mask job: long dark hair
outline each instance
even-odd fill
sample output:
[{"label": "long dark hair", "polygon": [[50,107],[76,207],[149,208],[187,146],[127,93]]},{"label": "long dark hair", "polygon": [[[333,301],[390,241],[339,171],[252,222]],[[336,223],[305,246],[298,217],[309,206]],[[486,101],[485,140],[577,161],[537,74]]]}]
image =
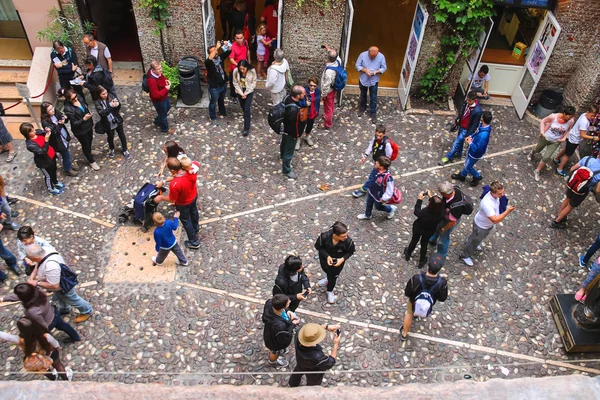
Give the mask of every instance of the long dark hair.
[{"label": "long dark hair", "polygon": [[16,295],[22,303],[23,307],[26,309],[33,307],[37,307],[42,306],[48,303],[47,297],[42,291],[35,287],[26,283],[17,284],[13,290]]},{"label": "long dark hair", "polygon": [[24,358],[32,354],[37,352],[37,345],[46,351],[48,355],[53,352],[54,348],[48,341],[44,335],[49,332],[48,329],[36,321],[23,316],[22,318],[17,321],[17,327],[19,330],[19,335],[23,340],[24,347],[23,349],[25,354]]},{"label": "long dark hair", "polygon": [[238,70],[239,72],[239,67],[244,67],[247,69],[247,73],[248,72],[254,68],[247,60],[241,60],[238,64]]},{"label": "long dark hair", "polygon": [[169,157],[176,158],[181,153],[185,154],[185,150],[181,147],[179,145],[176,141],[170,140],[169,140],[164,145],[167,151],[167,158],[171,158]]},{"label": "long dark hair", "polygon": [[47,121],[45,122],[51,121],[51,117],[48,113],[47,111],[49,107],[53,107],[53,105],[49,102],[46,101],[42,103],[40,107],[41,109],[41,117],[42,121]]},{"label": "long dark hair", "polygon": [[434,196],[429,199],[429,200],[428,204],[426,208],[430,210],[432,213],[437,214],[441,213],[444,208],[444,204],[439,196]]}]

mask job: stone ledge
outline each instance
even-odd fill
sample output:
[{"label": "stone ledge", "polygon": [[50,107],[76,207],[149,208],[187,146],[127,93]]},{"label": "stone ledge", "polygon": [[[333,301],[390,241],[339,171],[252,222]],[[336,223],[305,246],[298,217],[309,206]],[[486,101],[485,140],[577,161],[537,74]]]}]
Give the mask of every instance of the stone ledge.
[{"label": "stone ledge", "polygon": [[437,384],[412,384],[390,387],[361,388],[350,386],[342,386],[330,388],[316,387],[303,387],[295,389],[267,386],[207,386],[177,387],[158,384],[131,384],[84,382],[60,383],[42,380],[23,382],[10,381],[0,382],[0,399],[58,398],[62,400],[88,399],[169,400],[195,400],[199,399],[228,400],[233,398],[244,399],[278,399],[301,400],[322,398],[325,394],[327,399],[362,400],[370,398],[381,400],[395,400],[404,398],[427,399],[431,398],[450,399],[518,399],[537,400],[577,398],[586,399],[600,398],[600,377],[593,378],[581,375],[538,378],[496,379],[481,383],[470,380]]}]

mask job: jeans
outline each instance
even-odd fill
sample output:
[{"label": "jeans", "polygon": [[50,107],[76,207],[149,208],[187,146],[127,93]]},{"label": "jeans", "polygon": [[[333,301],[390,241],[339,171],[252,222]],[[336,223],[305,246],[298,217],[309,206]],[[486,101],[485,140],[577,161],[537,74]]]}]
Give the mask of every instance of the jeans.
[{"label": "jeans", "polygon": [[597,261],[595,261],[590,268],[589,272],[581,286],[582,288],[586,288],[587,285],[599,274],[600,274],[600,266]]},{"label": "jeans", "polygon": [[335,106],[336,92],[337,91],[333,90],[323,97],[324,115],[324,128],[330,128],[333,124],[333,118]]},{"label": "jeans", "polygon": [[473,228],[472,232],[469,236],[460,255],[461,258],[468,258],[472,257],[475,252],[476,248],[482,243],[493,230],[494,226],[488,229],[481,228],[473,221]]},{"label": "jeans", "polygon": [[186,205],[176,205],[176,210],[180,212],[180,220],[187,235],[189,240],[190,244],[196,245],[200,243],[199,239],[196,235],[199,228],[199,214],[197,204],[197,196],[190,204]]},{"label": "jeans", "polygon": [[188,261],[181,248],[177,242],[173,247],[169,249],[159,249],[156,258],[156,263],[162,264],[163,262],[171,251],[177,257],[179,262],[185,265]]},{"label": "jeans", "polygon": [[70,152],[67,147],[66,151],[60,152],[62,160],[63,165],[63,169],[67,172],[71,170],[72,169],[72,165]]},{"label": "jeans", "polygon": [[457,137],[454,142],[451,151],[445,156],[451,160],[456,157],[462,157],[463,149],[464,145],[464,141],[467,135],[467,130],[459,126]]},{"label": "jeans", "polygon": [[[17,266],[17,260],[16,258],[10,250],[5,247],[1,239],[0,241],[0,256],[6,263],[8,268],[13,270],[18,267]],[[4,280],[6,278],[6,274],[4,272],[0,271],[0,280]]]},{"label": "jeans", "polygon": [[280,152],[280,157],[282,160],[282,173],[287,175],[292,172],[291,161],[293,157],[297,140],[298,139],[286,134],[281,135]]},{"label": "jeans", "polygon": [[463,169],[460,174],[465,178],[468,174],[472,175],[474,179],[481,179],[481,175],[474,167],[474,165],[480,160],[470,157],[472,156],[467,155]]},{"label": "jeans", "polygon": [[458,226],[460,222],[460,217],[454,226],[440,234],[439,230],[448,223],[446,221],[442,221],[438,226],[435,234],[428,240],[431,242],[437,242],[437,253],[444,256],[447,256],[448,249],[450,244],[450,236],[453,230]]},{"label": "jeans", "polygon": [[373,168],[371,172],[370,172],[366,182],[363,185],[361,189],[364,192],[366,192],[371,182],[374,181],[377,175],[378,171],[376,168]]},{"label": "jeans", "polygon": [[320,374],[315,374],[313,373],[309,374],[305,374],[300,370],[298,366],[296,366],[289,380],[289,387],[298,387],[301,382],[302,376],[306,375],[307,381],[307,386],[317,386],[321,385],[323,379],[325,374],[324,373]]},{"label": "jeans", "polygon": [[287,92],[284,87],[284,89],[282,91],[275,93],[271,92],[271,103],[274,105],[281,103],[285,98],[287,94]]},{"label": "jeans", "polygon": [[161,102],[153,102],[154,106],[156,110],[157,114],[153,122],[155,125],[159,126],[162,132],[165,133],[169,130],[167,118],[168,113],[171,107],[171,105],[168,97]]},{"label": "jeans", "polygon": [[377,101],[378,87],[378,83],[372,86],[368,87],[364,86],[359,81],[360,95],[360,111],[367,111],[367,91],[369,92],[370,114],[375,115],[377,111]]},{"label": "jeans", "polygon": [[109,146],[110,149],[113,150],[115,149],[114,142],[115,130],[117,133],[121,143],[122,151],[124,152],[128,150],[127,144],[127,140],[124,133],[123,126],[122,124],[118,126],[115,129],[107,131],[107,139]]},{"label": "jeans", "polygon": [[249,93],[251,94],[246,95],[246,99],[244,99],[240,96],[238,97],[240,105],[243,111],[244,126],[244,130],[246,131],[250,130],[251,116],[251,106],[253,97],[253,93]]},{"label": "jeans", "polygon": [[219,114],[224,115],[226,114],[225,104],[224,102],[227,86],[223,84],[223,86],[215,88],[209,88],[209,116],[212,121],[216,120],[217,117],[216,112],[216,107],[218,103]]},{"label": "jeans", "polygon": [[65,294],[60,291],[54,291],[54,301],[58,302],[59,312],[62,313],[66,313],[70,312],[71,306],[75,307],[82,315],[92,314],[93,310],[92,306],[84,300],[75,292],[75,287]]},{"label": "jeans", "polygon": [[585,255],[584,256],[584,262],[586,265],[593,256],[600,248],[600,236],[599,234],[595,241],[587,251]]},{"label": "jeans", "polygon": [[80,336],[74,328],[63,320],[57,308],[53,305],[54,313],[54,319],[48,327],[49,332],[50,331],[55,328],[66,333],[72,341],[80,341]]},{"label": "jeans", "polygon": [[9,225],[12,223],[12,219],[11,215],[12,211],[9,204],[8,203],[5,199],[0,197],[0,203],[1,201],[0,208],[0,212],[6,215],[6,217],[2,223],[5,224]]},{"label": "jeans", "polygon": [[307,123],[305,127],[304,133],[308,136],[311,132],[313,128],[316,117],[315,118],[311,118],[307,119]]},{"label": "jeans", "polygon": [[377,210],[382,211],[388,213],[392,212],[392,208],[390,206],[382,204],[381,202],[376,202],[372,196],[368,193],[367,194],[366,205],[366,209],[365,214],[367,217],[371,217],[372,213],[373,205]]}]

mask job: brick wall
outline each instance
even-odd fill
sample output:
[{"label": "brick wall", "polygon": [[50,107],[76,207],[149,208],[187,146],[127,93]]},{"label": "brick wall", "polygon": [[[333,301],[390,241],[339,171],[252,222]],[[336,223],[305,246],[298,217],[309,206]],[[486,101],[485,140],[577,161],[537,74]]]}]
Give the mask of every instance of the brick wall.
[{"label": "brick wall", "polygon": [[295,81],[304,82],[309,76],[314,75],[320,76],[323,70],[326,59],[325,52],[320,48],[323,43],[337,49],[340,47],[346,4],[346,0],[331,0],[329,9],[325,9],[316,5],[310,1],[306,1],[302,7],[297,7],[297,0],[284,0],[282,35],[282,48],[291,67]]}]

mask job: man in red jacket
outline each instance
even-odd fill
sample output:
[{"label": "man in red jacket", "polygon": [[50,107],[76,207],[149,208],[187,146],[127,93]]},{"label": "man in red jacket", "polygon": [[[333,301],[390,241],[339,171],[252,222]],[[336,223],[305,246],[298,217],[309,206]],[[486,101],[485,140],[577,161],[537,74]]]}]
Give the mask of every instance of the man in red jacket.
[{"label": "man in red jacket", "polygon": [[160,61],[153,60],[150,66],[151,68],[148,74],[147,83],[150,97],[157,112],[157,116],[154,120],[153,123],[160,128],[163,133],[173,134],[175,131],[174,127],[169,130],[167,118],[168,112],[171,107],[170,102],[168,97],[171,84],[162,73],[162,66]]}]

